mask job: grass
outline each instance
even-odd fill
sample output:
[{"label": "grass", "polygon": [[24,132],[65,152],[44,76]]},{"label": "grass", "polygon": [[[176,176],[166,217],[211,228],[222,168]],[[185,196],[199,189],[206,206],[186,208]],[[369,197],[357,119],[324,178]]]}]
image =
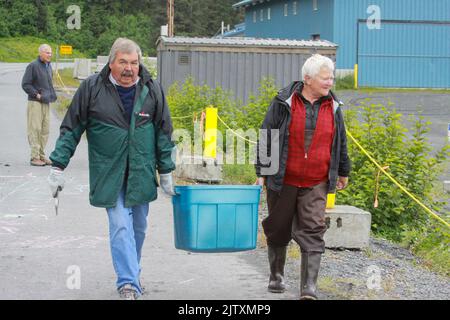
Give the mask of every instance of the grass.
[{"label": "grass", "polygon": [[[66,69],[62,69],[58,72],[60,76],[62,81],[66,87],[69,87],[78,88],[81,82],[77,79],[73,78],[73,68],[64,68]],[[53,76],[53,81],[55,86],[61,86],[61,82],[57,79],[55,72]]]},{"label": "grass", "polygon": [[319,289],[319,292],[323,292],[333,296],[335,299],[344,300],[348,300],[352,299],[352,295],[351,291],[347,290],[345,288],[358,282],[358,280],[354,279],[337,278],[326,276],[319,277],[317,285]]},{"label": "grass", "polygon": [[[334,299],[345,300],[372,300],[383,299],[385,291],[381,290],[371,290],[367,289],[366,283],[362,280],[354,278],[331,277],[329,276],[319,276],[318,281],[318,285],[319,291],[331,295]],[[387,284],[388,290],[392,290],[391,284]]]},{"label": "grass", "polygon": [[[56,52],[57,44],[46,39],[28,36],[20,37],[0,38],[0,62],[30,62],[38,57],[38,49],[41,44],[46,43],[52,47],[53,51],[54,57],[56,56]],[[72,58],[79,58],[84,57],[84,54],[78,51],[79,50],[74,50],[74,54],[69,57]]]},{"label": "grass", "polygon": [[339,299],[346,300],[350,298],[348,294],[344,293],[336,284],[336,282],[334,278],[327,276],[323,276],[319,277],[317,285],[320,291],[328,294],[333,296],[337,299]]},{"label": "grass", "polygon": [[444,230],[434,229],[430,227],[429,229],[404,231],[403,236],[402,245],[410,250],[415,256],[419,257],[421,261],[420,265],[427,269],[438,273],[446,277],[450,277],[450,234]]},{"label": "grass", "polygon": [[64,97],[60,95],[57,100],[52,106],[55,109],[58,116],[58,118],[62,119],[66,113],[69,106],[71,102],[71,99],[67,98]]},{"label": "grass", "polygon": [[250,164],[235,165],[227,164],[223,164],[223,184],[241,184],[252,185],[256,180],[256,176],[255,172],[254,165]]}]

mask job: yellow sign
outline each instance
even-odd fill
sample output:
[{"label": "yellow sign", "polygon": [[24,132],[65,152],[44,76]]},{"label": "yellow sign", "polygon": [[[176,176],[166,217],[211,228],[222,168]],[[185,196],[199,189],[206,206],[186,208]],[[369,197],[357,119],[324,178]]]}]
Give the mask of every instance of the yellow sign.
[{"label": "yellow sign", "polygon": [[60,54],[63,55],[71,55],[72,53],[72,46],[66,45],[61,45],[60,48]]}]

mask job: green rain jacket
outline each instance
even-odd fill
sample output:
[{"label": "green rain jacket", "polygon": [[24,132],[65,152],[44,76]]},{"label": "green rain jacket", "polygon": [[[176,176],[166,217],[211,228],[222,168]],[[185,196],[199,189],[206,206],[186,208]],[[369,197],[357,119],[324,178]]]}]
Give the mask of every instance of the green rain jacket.
[{"label": "green rain jacket", "polygon": [[116,89],[109,79],[110,69],[108,64],[101,72],[90,77],[81,84],[71,103],[60,128],[60,135],[56,143],[55,149],[50,156],[54,166],[65,169],[74,153],[82,135],[86,131],[88,143],[89,160],[90,202],[92,206],[108,208],[115,206],[121,189],[126,182],[125,206],[130,207],[153,201],[157,198],[157,186],[156,169],[161,174],[168,173],[174,170],[175,166],[171,156],[174,145],[171,139],[173,129],[169,111],[163,91],[158,82],[152,79],[148,71],[141,64],[139,73],[140,79],[137,85],[133,112],[130,123],[126,117],[126,113]]}]

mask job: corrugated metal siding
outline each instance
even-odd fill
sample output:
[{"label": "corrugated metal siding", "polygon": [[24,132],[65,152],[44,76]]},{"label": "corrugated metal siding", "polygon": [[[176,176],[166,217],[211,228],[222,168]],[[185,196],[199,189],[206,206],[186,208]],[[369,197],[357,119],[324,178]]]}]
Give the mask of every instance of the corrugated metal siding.
[{"label": "corrugated metal siding", "polygon": [[[197,84],[206,84],[211,87],[221,86],[225,90],[230,90],[239,98],[246,102],[251,93],[257,93],[260,81],[265,77],[272,77],[280,88],[285,86],[292,81],[300,79],[300,68],[304,62],[310,55],[309,53],[301,54],[273,53],[249,52],[199,52],[197,51],[185,52],[174,51],[172,48],[171,51],[159,51],[158,58],[159,70],[158,79],[166,91],[176,81],[183,83],[188,76],[192,76]],[[190,54],[191,62],[189,65],[182,65],[178,64],[179,54]],[[334,60],[334,55],[329,56]]]},{"label": "corrugated metal siding", "polygon": [[367,13],[367,8],[371,5],[379,5],[381,12],[381,18],[388,20],[420,20],[443,21],[450,21],[450,0],[430,0],[426,1],[420,0],[334,0],[334,34],[329,40],[339,45],[339,49],[337,53],[337,68],[342,69],[353,69],[356,59],[356,31],[358,19],[366,19],[371,15]]},{"label": "corrugated metal siding", "polygon": [[384,22],[381,30],[370,30],[361,22],[359,29],[359,48],[358,52],[359,66],[359,81],[361,86],[400,87],[415,87],[450,88],[450,24],[400,23],[394,23]]},{"label": "corrugated metal siding", "polygon": [[[331,40],[333,36],[333,0],[318,0],[318,10],[313,12],[312,0],[271,0],[271,1],[259,3],[246,7],[246,14],[245,19],[246,27],[245,36],[254,37],[296,39],[311,39],[311,34],[320,34],[321,39]],[[297,1],[297,15],[293,15],[293,2]],[[284,5],[288,4],[288,15],[284,17]],[[267,20],[267,11],[270,7],[271,19]],[[253,23],[253,13],[256,11],[257,20]],[[263,21],[260,21],[260,11],[263,10]]]}]

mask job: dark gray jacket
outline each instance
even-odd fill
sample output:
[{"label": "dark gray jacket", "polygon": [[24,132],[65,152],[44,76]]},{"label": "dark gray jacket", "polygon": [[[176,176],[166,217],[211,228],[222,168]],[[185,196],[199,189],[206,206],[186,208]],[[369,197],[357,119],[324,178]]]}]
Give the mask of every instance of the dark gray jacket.
[{"label": "dark gray jacket", "polygon": [[[41,61],[39,57],[35,61],[31,62],[27,67],[24,75],[22,81],[22,87],[24,91],[28,94],[28,100],[32,101],[36,101],[44,103],[50,103],[56,101],[57,97],[52,82],[52,76],[51,65],[46,67],[45,63]],[[38,93],[41,95],[41,99],[39,101],[36,97]]]},{"label": "dark gray jacket", "polygon": [[[280,192],[283,184],[288,155],[289,128],[291,119],[291,98],[295,91],[300,89],[303,83],[298,81],[292,83],[287,87],[279,91],[277,96],[273,99],[263,122],[261,129],[267,129],[267,136],[261,134],[257,146],[257,161],[255,165],[256,173],[258,177],[262,176],[266,178],[266,185],[269,189]],[[338,176],[347,177],[350,172],[350,161],[347,152],[347,140],[342,111],[338,100],[332,92],[329,93],[333,96],[335,116],[334,115],[335,126],[335,132],[332,146],[330,167],[328,176],[329,178],[329,192],[335,191]],[[274,166],[273,161],[266,161],[260,157],[260,151],[272,159],[277,159],[278,163]],[[276,140],[279,144],[274,156],[271,154],[272,142]],[[271,129],[278,129],[278,138],[271,135]],[[274,167],[276,171],[274,171],[267,168]]]}]

